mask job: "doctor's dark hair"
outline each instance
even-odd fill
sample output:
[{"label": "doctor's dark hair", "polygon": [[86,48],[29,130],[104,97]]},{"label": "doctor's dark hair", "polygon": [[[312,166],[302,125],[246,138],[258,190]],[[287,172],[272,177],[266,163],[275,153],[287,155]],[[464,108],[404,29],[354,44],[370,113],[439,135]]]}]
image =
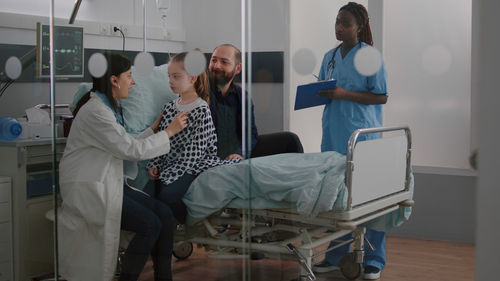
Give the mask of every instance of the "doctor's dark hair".
[{"label": "doctor's dark hair", "polygon": [[[198,75],[194,85],[195,90],[199,97],[206,101],[209,105],[209,96],[210,98],[209,89],[209,85],[206,67],[205,70],[199,75]],[[187,54],[189,53],[186,52],[182,52],[184,53],[179,53],[175,55],[175,56],[171,58],[170,62],[181,62],[184,64],[185,59]],[[185,71],[185,67],[183,67],[184,69]],[[195,50],[199,51],[198,49]],[[188,75],[190,75],[189,72]]]},{"label": "doctor's dark hair", "polygon": [[111,84],[110,77],[113,75],[118,77],[121,74],[127,71],[131,68],[131,61],[126,57],[118,53],[107,52],[102,54],[106,57],[107,65],[107,69],[105,74],[101,77],[93,77],[93,85],[92,89],[83,96],[78,102],[73,112],[72,112],[75,117],[80,109],[90,98],[90,93],[97,91],[105,95],[109,102],[112,108],[117,112],[120,110],[117,101],[113,98],[112,93],[112,89],[113,85]]},{"label": "doctor's dark hair", "polygon": [[339,11],[346,11],[352,14],[355,17],[357,24],[361,27],[358,37],[359,40],[367,44],[372,46],[373,42],[368,13],[366,9],[363,5],[353,2],[349,2],[349,3],[340,8]]}]

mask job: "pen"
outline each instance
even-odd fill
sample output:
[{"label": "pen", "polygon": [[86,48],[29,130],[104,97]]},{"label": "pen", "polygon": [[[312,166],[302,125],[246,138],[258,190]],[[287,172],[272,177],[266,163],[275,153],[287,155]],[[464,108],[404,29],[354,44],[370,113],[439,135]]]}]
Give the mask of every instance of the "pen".
[{"label": "pen", "polygon": [[313,73],[312,74],[316,79],[320,80],[318,76]]}]

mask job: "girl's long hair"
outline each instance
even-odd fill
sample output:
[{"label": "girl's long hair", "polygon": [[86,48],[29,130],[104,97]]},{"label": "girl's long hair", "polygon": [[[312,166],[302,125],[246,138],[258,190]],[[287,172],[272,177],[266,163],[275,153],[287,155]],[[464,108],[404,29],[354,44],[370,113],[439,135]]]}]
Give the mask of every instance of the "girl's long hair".
[{"label": "girl's long hair", "polygon": [[78,102],[75,108],[72,113],[75,116],[83,105],[90,99],[90,92],[98,91],[106,96],[111,106],[114,110],[118,112],[120,110],[117,101],[113,98],[112,93],[112,85],[110,79],[111,76],[114,75],[118,77],[121,73],[128,71],[131,67],[131,61],[126,57],[118,53],[108,52],[102,54],[106,57],[107,65],[107,69],[105,74],[101,77],[93,77],[93,85],[92,89],[83,96]]},{"label": "girl's long hair", "polygon": [[[194,85],[195,90],[199,97],[206,101],[209,105],[209,100],[210,96],[209,91],[209,85],[206,67],[205,69],[202,73],[198,75]],[[188,52],[184,52],[177,54],[171,58],[170,62],[180,62],[184,63],[185,58]]]},{"label": "girl's long hair", "polygon": [[339,12],[343,10],[347,11],[352,14],[355,18],[357,23],[361,29],[358,36],[358,39],[363,42],[372,46],[373,42],[368,13],[366,9],[363,5],[353,2],[349,2],[349,3],[340,8]]}]

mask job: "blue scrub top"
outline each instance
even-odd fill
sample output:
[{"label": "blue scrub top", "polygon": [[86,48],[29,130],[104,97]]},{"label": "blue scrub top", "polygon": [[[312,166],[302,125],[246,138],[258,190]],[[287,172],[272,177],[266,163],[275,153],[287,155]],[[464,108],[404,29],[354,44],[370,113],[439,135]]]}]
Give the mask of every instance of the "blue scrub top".
[{"label": "blue scrub top", "polygon": [[[382,105],[366,105],[351,101],[345,100],[332,100],[325,105],[322,118],[322,136],[321,151],[336,151],[343,154],[347,154],[347,143],[352,133],[357,129],[382,126]],[[368,45],[362,42],[351,49],[347,55],[342,59],[340,49],[335,53],[333,73],[331,61],[335,49],[328,51],[324,56],[319,74],[319,80],[337,79],[337,86],[341,87],[349,91],[358,92],[371,92],[375,94],[387,94],[387,73],[383,62],[377,73],[371,76],[364,76],[357,72],[354,66],[354,56],[359,49]],[[380,134],[371,134],[367,135],[361,135],[357,140],[362,140],[378,138]]]}]

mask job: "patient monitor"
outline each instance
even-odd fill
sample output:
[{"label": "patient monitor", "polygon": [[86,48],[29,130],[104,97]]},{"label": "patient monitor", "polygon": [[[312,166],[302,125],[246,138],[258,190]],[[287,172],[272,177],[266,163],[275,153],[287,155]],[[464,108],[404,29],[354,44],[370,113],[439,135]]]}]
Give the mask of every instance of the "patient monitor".
[{"label": "patient monitor", "polygon": [[[83,27],[72,26],[53,26],[53,35],[54,61],[55,69],[54,71],[55,77],[63,78],[84,77],[84,59],[83,36]],[[50,73],[50,26],[39,23],[37,23],[37,38],[36,71],[37,77],[49,77]]]}]

